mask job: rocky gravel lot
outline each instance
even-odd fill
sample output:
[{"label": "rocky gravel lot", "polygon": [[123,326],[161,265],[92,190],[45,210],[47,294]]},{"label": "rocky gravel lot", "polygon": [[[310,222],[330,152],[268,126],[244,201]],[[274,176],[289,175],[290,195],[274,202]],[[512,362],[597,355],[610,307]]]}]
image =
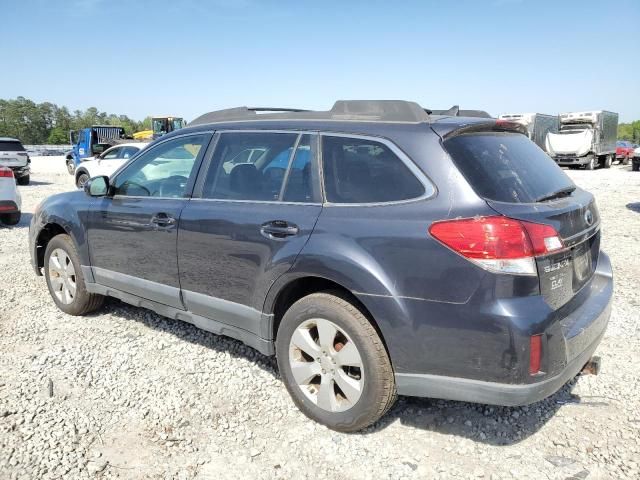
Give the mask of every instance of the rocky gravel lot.
[{"label": "rocky gravel lot", "polygon": [[640,325],[640,175],[623,166],[593,171],[568,171],[572,179],[596,195],[603,220],[603,247],[612,257],[616,282],[615,300],[609,329],[597,353],[604,359],[601,375],[580,377],[543,402],[520,408],[504,408],[429,399],[400,398],[394,408],[375,426],[359,434],[339,434],[311,422],[295,408],[279,378],[276,362],[236,342],[110,299],[98,313],[82,318],[67,316],[55,308],[43,279],[32,274],[27,247],[28,224],[36,204],[47,195],[73,188],[72,177],[65,173],[60,157],[34,158],[33,184],[20,188],[23,196],[23,221],[15,228],[0,227],[0,478],[114,478],[137,479],[317,478],[354,479],[412,478],[569,479],[640,478]]}]

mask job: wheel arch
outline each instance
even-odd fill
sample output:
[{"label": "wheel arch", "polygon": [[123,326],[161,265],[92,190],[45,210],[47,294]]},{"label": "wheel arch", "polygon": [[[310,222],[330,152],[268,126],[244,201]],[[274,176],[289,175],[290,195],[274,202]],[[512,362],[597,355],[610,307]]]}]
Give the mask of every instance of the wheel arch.
[{"label": "wheel arch", "polygon": [[366,304],[366,298],[359,296],[344,285],[332,279],[322,276],[310,274],[298,275],[293,278],[281,283],[277,288],[270,289],[263,312],[272,317],[270,332],[271,340],[275,343],[279,326],[282,319],[287,310],[297,301],[306,296],[321,292],[331,292],[353,304],[369,321],[378,334],[391,361],[391,358],[383,330],[377,321],[371,310]]},{"label": "wheel arch", "polygon": [[80,175],[84,173],[91,177],[91,175],[88,170],[84,167],[80,167],[75,169],[74,175],[76,186],[78,181]]},{"label": "wheel arch", "polygon": [[38,234],[35,240],[35,253],[34,257],[36,264],[36,269],[40,276],[42,274],[41,270],[44,266],[44,256],[48,243],[56,236],[62,234],[67,234],[71,236],[69,231],[66,230],[61,224],[54,222],[50,222],[43,227]]}]

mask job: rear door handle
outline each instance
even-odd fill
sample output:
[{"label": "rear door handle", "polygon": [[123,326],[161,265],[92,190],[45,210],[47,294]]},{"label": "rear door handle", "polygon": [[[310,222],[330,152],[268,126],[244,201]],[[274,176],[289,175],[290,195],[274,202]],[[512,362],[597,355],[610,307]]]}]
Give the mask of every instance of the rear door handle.
[{"label": "rear door handle", "polygon": [[289,236],[293,236],[299,234],[299,228],[295,225],[285,221],[277,220],[275,221],[267,222],[261,226],[260,231],[262,235],[268,238],[275,239],[283,239]]},{"label": "rear door handle", "polygon": [[176,222],[175,218],[172,217],[165,213],[159,213],[154,215],[153,215],[151,219],[151,223],[163,227],[173,226]]}]

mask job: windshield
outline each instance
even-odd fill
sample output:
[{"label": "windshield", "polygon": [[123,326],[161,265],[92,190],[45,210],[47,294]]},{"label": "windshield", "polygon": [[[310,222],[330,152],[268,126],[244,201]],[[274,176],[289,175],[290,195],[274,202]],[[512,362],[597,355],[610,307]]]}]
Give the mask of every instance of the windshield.
[{"label": "windshield", "polygon": [[482,132],[459,135],[445,141],[444,145],[455,163],[475,191],[485,199],[513,203],[531,203],[550,194],[573,187],[573,183],[569,178],[544,151],[522,134],[508,132]]},{"label": "windshield", "polygon": [[167,120],[165,119],[153,119],[152,123],[153,127],[153,132],[156,133],[163,134],[167,133]]},{"label": "windshield", "polygon": [[184,126],[184,124],[183,119],[179,118],[175,118],[177,119],[173,119],[172,124],[173,130],[177,130],[183,128]]}]

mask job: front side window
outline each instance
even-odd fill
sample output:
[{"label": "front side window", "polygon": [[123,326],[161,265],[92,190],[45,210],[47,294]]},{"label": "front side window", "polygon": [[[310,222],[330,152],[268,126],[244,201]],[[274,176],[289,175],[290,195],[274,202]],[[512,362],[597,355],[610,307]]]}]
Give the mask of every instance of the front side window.
[{"label": "front side window", "polygon": [[122,147],[118,147],[120,148],[115,148],[105,153],[103,157],[102,158],[106,160],[111,159],[116,159],[120,158],[120,154],[122,150]]},{"label": "front side window", "polygon": [[203,198],[238,200],[310,202],[314,197],[314,190],[312,186],[311,143],[309,134],[263,132],[228,132],[220,134],[211,166],[204,181]]},{"label": "front side window", "polygon": [[377,203],[407,200],[419,197],[425,194],[425,187],[416,177],[405,163],[384,143],[363,138],[333,136],[327,135],[322,137],[322,153],[326,200],[332,203]]},{"label": "front side window", "polygon": [[141,155],[115,178],[115,195],[130,196],[145,196],[178,198],[184,196],[188,180],[192,172],[196,159],[206,145],[209,136],[204,134],[177,138],[162,143]]}]

